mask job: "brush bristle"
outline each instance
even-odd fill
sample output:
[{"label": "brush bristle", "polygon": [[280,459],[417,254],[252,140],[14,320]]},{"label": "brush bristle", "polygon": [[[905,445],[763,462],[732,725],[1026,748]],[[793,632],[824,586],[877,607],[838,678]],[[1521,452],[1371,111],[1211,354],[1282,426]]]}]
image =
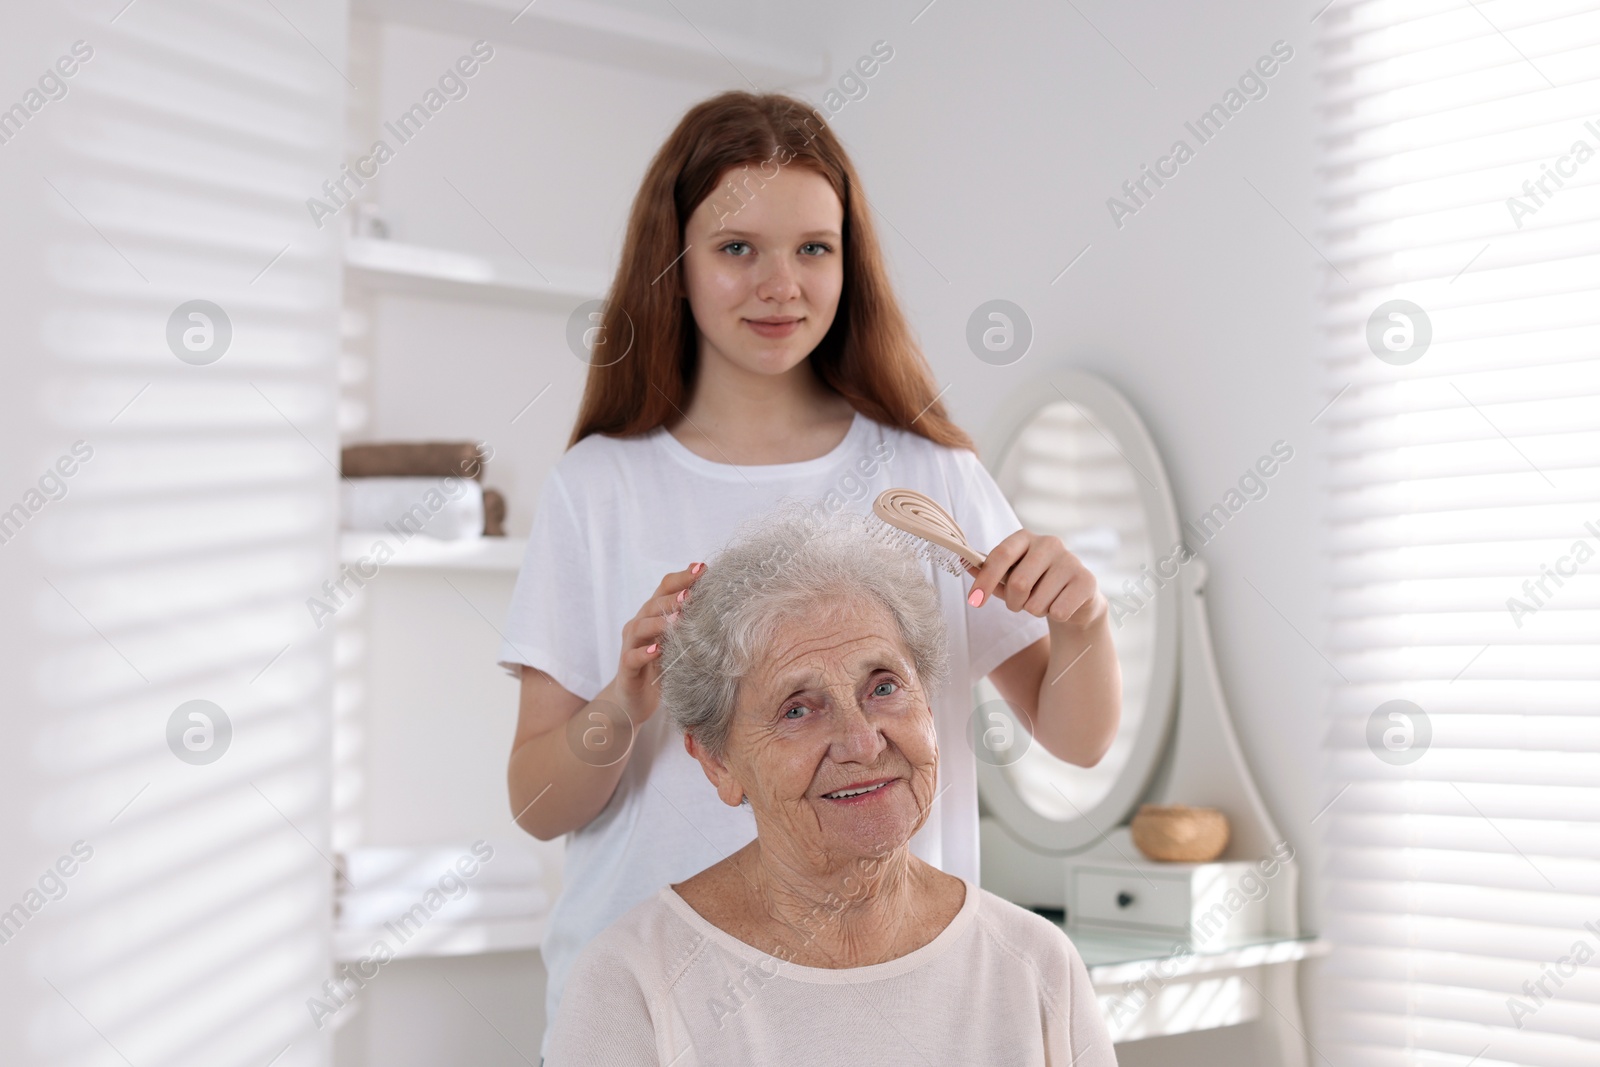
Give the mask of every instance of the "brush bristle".
[{"label": "brush bristle", "polygon": [[966,561],[951,551],[887,523],[877,515],[872,514],[870,530],[873,538],[878,542],[897,549],[910,551],[918,558],[925,560],[955,577],[964,578],[969,576]]}]

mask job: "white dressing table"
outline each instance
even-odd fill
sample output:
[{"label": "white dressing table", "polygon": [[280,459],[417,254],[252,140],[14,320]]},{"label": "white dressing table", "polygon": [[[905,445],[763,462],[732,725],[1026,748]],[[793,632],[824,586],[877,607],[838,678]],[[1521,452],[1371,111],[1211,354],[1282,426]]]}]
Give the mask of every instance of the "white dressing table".
[{"label": "white dressing table", "polygon": [[[1294,845],[1281,835],[1263,803],[1238,746],[1214,664],[1205,608],[1205,563],[1195,555],[1174,552],[1182,535],[1163,463],[1141,419],[1124,397],[1102,378],[1061,368],[1023,387],[998,413],[982,454],[1026,529],[1058,535],[1091,569],[1113,605],[1114,635],[1124,676],[1123,723],[1111,752],[1092,770],[1070,766],[1043,751],[986,680],[976,686],[973,742],[982,798],[982,884],[996,894],[1049,915],[1059,915],[1088,967],[1115,1041],[1125,1042],[1257,1022],[1266,1047],[1265,1062],[1304,1067],[1309,1059],[1298,995],[1299,961],[1326,953],[1329,944],[1300,930]],[[1171,864],[1149,861],[1134,847],[1126,824],[1141,803],[1216,807],[1230,818],[1230,845],[1213,865]]]}]

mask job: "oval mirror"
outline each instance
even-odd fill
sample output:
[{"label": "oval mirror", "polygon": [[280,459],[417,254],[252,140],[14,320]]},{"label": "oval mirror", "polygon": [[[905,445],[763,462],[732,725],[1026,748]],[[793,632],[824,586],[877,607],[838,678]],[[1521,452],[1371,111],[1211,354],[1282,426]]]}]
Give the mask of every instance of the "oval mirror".
[{"label": "oval mirror", "polygon": [[1085,848],[1125,820],[1144,793],[1163,751],[1174,709],[1179,621],[1177,572],[1158,579],[1156,561],[1170,555],[1181,535],[1160,455],[1137,414],[1117,390],[1102,379],[1083,372],[1062,369],[1027,386],[1002,408],[983,450],[986,464],[1026,529],[1058,536],[1089,568],[1111,603],[1112,633],[1122,672],[1123,704],[1118,735],[1105,757],[1093,768],[1081,768],[1058,759],[1032,740],[1025,728],[995,718],[1010,711],[987,678],[977,684],[974,700],[983,713],[975,718],[974,747],[979,755],[979,786],[985,807],[1019,840],[1044,853],[1067,854]]}]

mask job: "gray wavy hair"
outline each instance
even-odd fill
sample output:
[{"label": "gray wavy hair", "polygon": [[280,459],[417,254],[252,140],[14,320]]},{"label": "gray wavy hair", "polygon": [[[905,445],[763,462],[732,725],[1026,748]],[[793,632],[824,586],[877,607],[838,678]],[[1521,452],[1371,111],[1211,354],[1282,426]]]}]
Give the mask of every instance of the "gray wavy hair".
[{"label": "gray wavy hair", "polygon": [[874,536],[879,520],[850,512],[828,516],[799,501],[787,500],[767,515],[745,522],[692,587],[690,598],[662,636],[661,702],[677,726],[717,757],[723,755],[736,708],[740,685],[755,672],[784,622],[815,606],[858,596],[881,604],[895,621],[926,699],[943,685],[948,675],[947,627],[938,595],[923,564],[912,552],[885,544]]}]

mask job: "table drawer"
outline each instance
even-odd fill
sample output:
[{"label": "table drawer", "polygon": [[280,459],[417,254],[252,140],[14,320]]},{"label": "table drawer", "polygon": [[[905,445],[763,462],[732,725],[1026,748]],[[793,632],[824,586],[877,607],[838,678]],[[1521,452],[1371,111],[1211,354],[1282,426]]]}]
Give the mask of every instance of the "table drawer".
[{"label": "table drawer", "polygon": [[1203,941],[1235,942],[1260,935],[1266,928],[1266,896],[1270,886],[1257,874],[1255,865],[1238,861],[1203,864],[1150,864],[1126,867],[1087,865],[1070,867],[1067,882],[1067,924],[1160,934],[1178,933]]},{"label": "table drawer", "polygon": [[1191,913],[1190,880],[1153,876],[1142,878],[1139,874],[1078,870],[1075,881],[1076,919],[1082,922],[1151,927],[1179,931],[1187,927]]}]

